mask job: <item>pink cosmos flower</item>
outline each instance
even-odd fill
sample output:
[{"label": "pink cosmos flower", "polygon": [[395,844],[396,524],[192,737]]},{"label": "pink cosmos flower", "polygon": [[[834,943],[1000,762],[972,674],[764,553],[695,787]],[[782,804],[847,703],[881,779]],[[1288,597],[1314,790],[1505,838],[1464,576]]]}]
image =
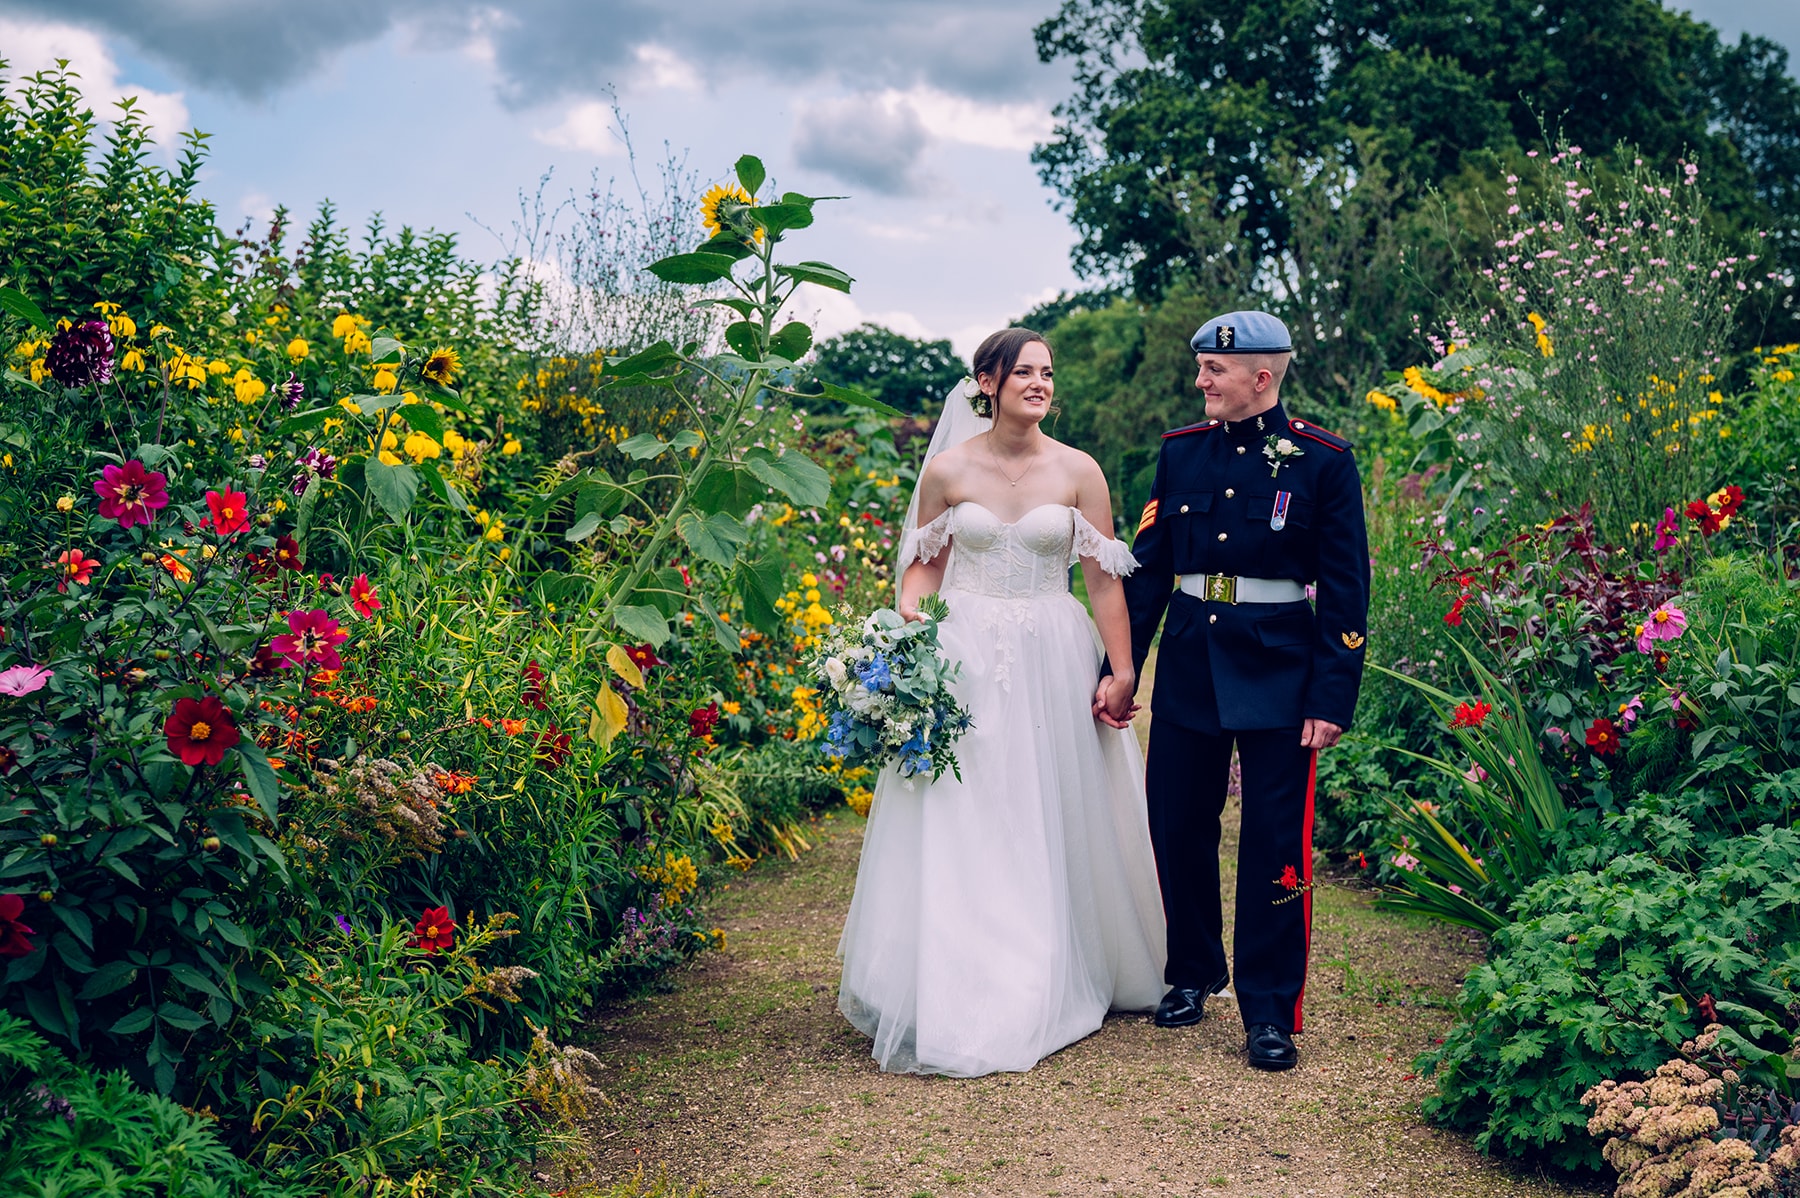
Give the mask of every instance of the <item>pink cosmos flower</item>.
[{"label": "pink cosmos flower", "polygon": [[52,676],[52,671],[42,666],[17,665],[0,672],[0,695],[11,697],[23,697],[42,689]]},{"label": "pink cosmos flower", "polygon": [[1654,551],[1660,554],[1679,544],[1678,532],[1680,524],[1679,517],[1674,508],[1666,507],[1663,515],[1656,526],[1655,531]]},{"label": "pink cosmos flower", "polygon": [[1641,696],[1635,696],[1629,700],[1619,705],[1620,724],[1629,731],[1642,711],[1643,705]]},{"label": "pink cosmos flower", "polygon": [[1393,864],[1405,871],[1411,872],[1421,864],[1417,858],[1407,853],[1403,852],[1396,855],[1393,859]]},{"label": "pink cosmos flower", "polygon": [[139,523],[147,525],[154,523],[154,512],[168,505],[169,499],[166,490],[167,478],[162,472],[147,471],[141,461],[134,459],[119,465],[108,465],[103,468],[101,479],[94,481],[93,488],[100,500],[100,514],[105,517],[118,520],[121,529],[128,529]]},{"label": "pink cosmos flower", "polygon": [[1639,628],[1637,648],[1640,653],[1650,654],[1656,641],[1678,639],[1686,629],[1686,614],[1670,602],[1663,602],[1646,620]]},{"label": "pink cosmos flower", "polygon": [[341,670],[343,665],[336,646],[348,639],[348,635],[323,608],[309,611],[291,611],[287,617],[290,633],[272,637],[269,649],[285,658],[282,668],[301,667],[313,662],[325,670]]}]

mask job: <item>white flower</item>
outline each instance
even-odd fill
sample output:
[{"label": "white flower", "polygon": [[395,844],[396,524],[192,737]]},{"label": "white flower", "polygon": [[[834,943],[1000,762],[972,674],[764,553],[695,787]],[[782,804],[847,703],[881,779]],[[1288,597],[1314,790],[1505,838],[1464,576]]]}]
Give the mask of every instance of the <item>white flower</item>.
[{"label": "white flower", "polygon": [[1290,439],[1282,438],[1277,441],[1275,451],[1278,456],[1290,456],[1296,452],[1298,448]]},{"label": "white flower", "polygon": [[834,656],[827,659],[825,663],[825,671],[828,678],[834,687],[840,686],[845,680],[847,673],[846,666],[842,660]]}]

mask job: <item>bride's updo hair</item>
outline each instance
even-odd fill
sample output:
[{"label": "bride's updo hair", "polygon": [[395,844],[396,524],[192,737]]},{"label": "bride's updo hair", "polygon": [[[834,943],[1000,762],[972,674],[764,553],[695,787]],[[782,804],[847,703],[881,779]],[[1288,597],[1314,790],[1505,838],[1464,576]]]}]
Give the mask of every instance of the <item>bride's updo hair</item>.
[{"label": "bride's updo hair", "polygon": [[[1033,330],[1021,327],[1009,327],[989,335],[977,348],[972,358],[973,377],[978,381],[983,374],[995,379],[996,393],[1014,368],[1025,345],[1035,342],[1044,344],[1049,351],[1049,344],[1043,335]],[[994,397],[982,395],[973,400],[978,415],[989,417],[994,414]]]}]

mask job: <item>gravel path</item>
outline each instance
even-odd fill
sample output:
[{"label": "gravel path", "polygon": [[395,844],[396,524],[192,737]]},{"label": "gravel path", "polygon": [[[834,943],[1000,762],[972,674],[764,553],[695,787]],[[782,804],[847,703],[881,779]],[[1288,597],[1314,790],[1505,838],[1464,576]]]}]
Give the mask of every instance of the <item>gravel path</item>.
[{"label": "gravel path", "polygon": [[586,1155],[594,1179],[611,1182],[642,1167],[720,1195],[893,1195],[902,1198],[989,1195],[1428,1195],[1432,1198],[1605,1194],[1477,1154],[1465,1138],[1424,1125],[1416,1111],[1430,1085],[1412,1076],[1410,1062],[1450,1022],[1446,1001],[1479,954],[1475,944],[1455,930],[1374,911],[1363,893],[1328,885],[1317,890],[1308,1019],[1299,1068],[1284,1074],[1259,1074],[1242,1063],[1242,1030],[1231,1005],[1213,1000],[1207,1021],[1192,1029],[1159,1030],[1144,1016],[1112,1016],[1098,1033],[1020,1074],[965,1080],[881,1074],[865,1040],[837,1014],[835,948],[853,884],[863,824],[841,812],[815,825],[814,850],[797,863],[764,864],[722,893],[715,906],[729,944],[673,977],[673,991],[600,1012],[591,1045],[603,1060],[609,1107],[591,1126]]}]

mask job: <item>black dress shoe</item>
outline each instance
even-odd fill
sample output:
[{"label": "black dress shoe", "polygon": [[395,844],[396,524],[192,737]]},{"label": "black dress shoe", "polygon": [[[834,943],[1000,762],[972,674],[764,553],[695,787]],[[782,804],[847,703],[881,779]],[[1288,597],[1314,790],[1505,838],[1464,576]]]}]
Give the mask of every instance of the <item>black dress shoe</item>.
[{"label": "black dress shoe", "polygon": [[1297,1063],[1297,1051],[1290,1033],[1277,1026],[1268,1024],[1249,1025],[1246,1034],[1246,1049],[1250,1064],[1257,1069],[1275,1071],[1290,1069]]},{"label": "black dress shoe", "polygon": [[1215,983],[1205,988],[1193,988],[1177,987],[1170,990],[1157,1009],[1154,1019],[1156,1026],[1169,1028],[1190,1026],[1199,1022],[1204,1018],[1204,1001],[1209,996],[1223,991],[1228,984],[1228,975],[1222,975]]}]

